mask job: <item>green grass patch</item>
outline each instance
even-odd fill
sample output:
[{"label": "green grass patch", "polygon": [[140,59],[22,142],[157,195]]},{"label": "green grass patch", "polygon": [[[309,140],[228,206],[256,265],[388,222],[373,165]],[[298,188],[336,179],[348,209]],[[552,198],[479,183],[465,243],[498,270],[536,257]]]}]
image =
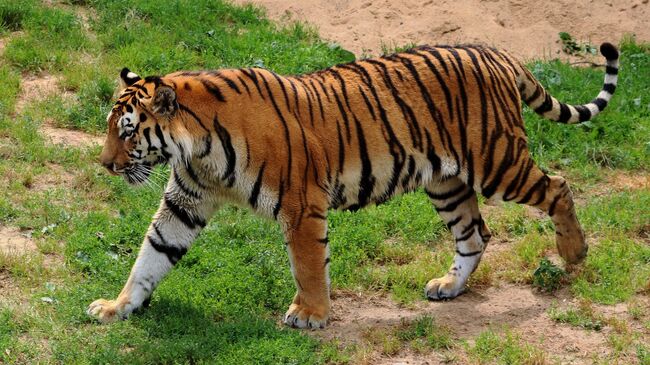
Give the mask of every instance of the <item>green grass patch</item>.
[{"label": "green grass patch", "polygon": [[613,304],[624,301],[637,293],[647,290],[647,286],[650,279],[650,247],[646,244],[633,241],[622,235],[602,239],[598,245],[592,246],[586,259],[583,270],[573,283],[572,288],[573,292],[580,297],[604,304]]},{"label": "green grass patch", "polygon": [[404,321],[401,324],[396,333],[397,338],[404,342],[408,342],[411,349],[418,353],[425,353],[429,350],[451,350],[455,345],[452,332],[450,328],[437,324],[434,318],[425,315],[409,323]]},{"label": "green grass patch", "polygon": [[551,319],[559,323],[565,323],[575,327],[579,327],[585,329],[599,331],[603,328],[605,324],[602,318],[594,313],[593,309],[588,302],[583,302],[578,308],[569,308],[565,310],[561,310],[555,305],[548,309],[548,314]]},{"label": "green grass patch", "polygon": [[486,330],[478,335],[472,344],[466,344],[466,351],[471,359],[481,364],[488,363],[511,364],[541,364],[546,363],[546,354],[534,346],[525,342],[514,332],[507,330],[501,335],[493,330]]}]

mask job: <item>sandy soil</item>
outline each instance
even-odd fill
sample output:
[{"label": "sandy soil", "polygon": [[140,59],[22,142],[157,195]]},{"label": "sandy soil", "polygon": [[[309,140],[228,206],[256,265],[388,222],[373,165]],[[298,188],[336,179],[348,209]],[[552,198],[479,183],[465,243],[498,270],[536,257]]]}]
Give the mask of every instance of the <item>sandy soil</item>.
[{"label": "sandy soil", "polygon": [[[16,114],[22,113],[26,106],[55,94],[62,93],[66,99],[75,97],[71,92],[61,91],[59,84],[59,78],[48,74],[42,74],[40,75],[27,75],[21,79],[21,91],[17,99],[15,109]],[[52,120],[46,120],[40,130],[43,135],[53,143],[77,147],[83,147],[103,144],[103,139],[104,138],[79,131],[55,127]]]},{"label": "sandy soil", "polygon": [[[375,55],[381,53],[382,45],[398,46],[410,43],[431,44],[481,43],[507,50],[522,59],[541,58],[553,58],[562,56],[558,33],[567,32],[580,41],[589,41],[597,45],[604,41],[618,42],[625,33],[634,33],[639,40],[650,41],[650,5],[647,0],[556,0],[550,1],[528,0],[424,0],[379,1],[361,0],[305,0],[297,1],[275,0],[252,0],[253,3],[267,7],[269,16],[282,21],[295,20],[306,21],[318,27],[321,37],[338,43],[358,56],[365,54]],[[247,3],[251,0],[234,0],[235,3]]]},{"label": "sandy soil", "polygon": [[27,232],[21,232],[17,227],[8,227],[0,226],[0,254],[9,255],[22,255],[31,252],[36,251],[37,249],[36,245]]},{"label": "sandy soil", "polygon": [[[542,349],[553,364],[555,359],[564,364],[591,364],[596,359],[604,359],[613,352],[608,343],[608,337],[615,330],[610,326],[606,326],[600,331],[591,331],[553,322],[546,313],[553,304],[560,309],[578,305],[567,289],[551,294],[540,293],[528,286],[502,284],[483,289],[473,290],[453,300],[444,302],[418,302],[411,308],[402,307],[383,295],[364,294],[348,292],[334,292],[333,298],[332,318],[326,330],[311,332],[318,338],[338,341],[341,346],[365,344],[369,332],[398,327],[401,321],[409,322],[424,315],[433,317],[438,324],[451,328],[456,339],[471,339],[489,328],[499,330],[506,327],[519,335],[523,341]],[[403,350],[390,357],[379,354],[376,349],[369,352],[363,362],[374,364],[441,364],[449,362],[444,353],[433,351],[427,354],[415,354],[408,350]],[[624,321],[643,333],[642,324],[632,320],[625,303],[614,306],[593,306],[596,313]],[[635,364],[635,356],[631,354],[621,358]],[[641,304],[647,307],[650,303],[646,297]],[[650,340],[647,332],[642,340]]]}]

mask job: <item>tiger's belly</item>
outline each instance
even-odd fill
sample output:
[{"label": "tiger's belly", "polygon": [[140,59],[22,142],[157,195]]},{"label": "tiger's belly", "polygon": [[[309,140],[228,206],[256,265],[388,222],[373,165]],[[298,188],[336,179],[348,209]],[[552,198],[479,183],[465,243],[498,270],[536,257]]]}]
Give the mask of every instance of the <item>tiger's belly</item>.
[{"label": "tiger's belly", "polygon": [[418,153],[406,155],[403,159],[396,159],[389,155],[373,159],[371,164],[365,167],[357,165],[349,164],[344,167],[343,172],[336,176],[332,184],[330,196],[331,208],[335,209],[355,211],[371,204],[382,204],[394,196],[411,191],[428,184],[434,179],[439,177],[439,171],[435,171],[431,163],[424,154]]}]

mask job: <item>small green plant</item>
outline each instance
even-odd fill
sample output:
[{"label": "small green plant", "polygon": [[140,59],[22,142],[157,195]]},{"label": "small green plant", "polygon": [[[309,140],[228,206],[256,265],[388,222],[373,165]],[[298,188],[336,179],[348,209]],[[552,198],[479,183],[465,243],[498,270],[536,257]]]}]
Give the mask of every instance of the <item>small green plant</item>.
[{"label": "small green plant", "polygon": [[578,55],[587,53],[592,54],[596,54],[596,48],[587,42],[582,43],[578,43],[569,33],[565,32],[560,32],[559,36],[563,46],[562,51],[570,55]]},{"label": "small green plant", "polygon": [[546,258],[542,258],[538,267],[533,274],[533,285],[544,291],[552,292],[558,289],[566,275],[565,271],[555,265],[549,260]]}]

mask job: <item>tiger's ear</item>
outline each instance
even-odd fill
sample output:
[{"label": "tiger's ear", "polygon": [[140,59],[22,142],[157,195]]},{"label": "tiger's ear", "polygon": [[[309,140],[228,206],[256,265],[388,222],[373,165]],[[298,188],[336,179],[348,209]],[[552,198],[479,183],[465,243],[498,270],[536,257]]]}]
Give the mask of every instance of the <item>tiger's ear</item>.
[{"label": "tiger's ear", "polygon": [[141,79],[141,77],[136,74],[132,72],[127,68],[125,66],[120,73],[119,88],[119,92],[123,91],[125,89]]},{"label": "tiger's ear", "polygon": [[151,108],[154,113],[155,114],[162,117],[171,117],[175,112],[178,108],[178,104],[176,98],[176,94],[173,88],[167,85],[162,84],[155,88],[152,104],[151,102]]}]

